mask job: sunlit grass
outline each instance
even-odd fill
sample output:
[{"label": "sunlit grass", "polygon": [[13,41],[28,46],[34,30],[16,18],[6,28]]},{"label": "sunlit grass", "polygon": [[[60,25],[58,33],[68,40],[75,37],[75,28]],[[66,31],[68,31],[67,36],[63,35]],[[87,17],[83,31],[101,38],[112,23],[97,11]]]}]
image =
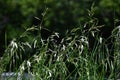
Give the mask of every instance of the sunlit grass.
[{"label": "sunlit grass", "polygon": [[[34,26],[30,28],[29,28],[23,33],[19,36],[11,41],[7,48],[6,48],[4,56],[0,58],[0,73],[8,71],[20,72],[21,74],[25,72],[32,74],[35,78],[35,80],[109,80],[113,80],[119,78],[120,74],[119,75],[120,66],[120,62],[119,64],[120,59],[119,50],[120,45],[119,42],[119,27],[115,28],[110,38],[114,38],[115,40],[113,44],[114,44],[114,58],[113,62],[110,58],[111,51],[108,47],[106,43],[107,38],[106,40],[97,34],[99,34],[99,30],[102,26],[98,25],[95,18],[90,17],[90,20],[87,22],[82,27],[82,25],[67,32],[65,36],[61,38],[61,37],[58,33],[54,32],[45,41],[41,36],[41,26]],[[95,41],[93,45],[93,49],[90,48],[89,35],[93,35],[91,36],[94,37]],[[58,43],[58,39],[60,39],[59,41]],[[88,27],[87,28],[87,29],[84,28]]]}]

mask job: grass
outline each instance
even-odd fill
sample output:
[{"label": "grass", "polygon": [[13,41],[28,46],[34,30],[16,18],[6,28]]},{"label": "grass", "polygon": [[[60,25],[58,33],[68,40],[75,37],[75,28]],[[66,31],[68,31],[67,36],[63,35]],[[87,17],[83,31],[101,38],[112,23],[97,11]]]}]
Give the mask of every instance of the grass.
[{"label": "grass", "polygon": [[[45,41],[41,36],[41,25],[39,26],[34,26],[30,28],[29,28],[17,38],[13,39],[10,44],[6,47],[5,54],[0,59],[0,73],[8,71],[11,71],[23,73],[26,72],[32,74],[35,78],[35,80],[114,80],[120,77],[120,73],[119,72],[120,68],[120,64],[119,62],[120,58],[119,51],[120,44],[119,43],[119,27],[115,28],[112,33],[112,35],[108,38],[113,38],[115,39],[113,43],[114,45],[114,56],[112,56],[114,60],[111,60],[110,55],[111,57],[111,51],[108,47],[106,43],[107,40],[98,35],[99,34],[99,30],[102,26],[98,25],[95,18],[91,17],[90,18],[85,24],[84,27],[82,25],[79,27],[67,32],[65,36],[61,38],[61,37],[58,33],[54,32]],[[94,44],[92,49],[90,49],[89,35],[93,35],[92,36],[95,40],[95,44]],[[61,40],[58,42],[57,38]]]}]

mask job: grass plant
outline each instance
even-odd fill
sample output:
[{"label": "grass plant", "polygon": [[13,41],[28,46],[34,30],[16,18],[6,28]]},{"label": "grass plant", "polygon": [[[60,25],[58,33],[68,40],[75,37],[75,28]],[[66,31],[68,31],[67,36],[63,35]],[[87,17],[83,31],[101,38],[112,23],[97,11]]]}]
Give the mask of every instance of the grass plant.
[{"label": "grass plant", "polygon": [[[42,29],[41,25],[32,27],[27,29],[26,31],[16,38],[12,40],[8,46],[7,47],[4,54],[5,55],[0,58],[0,73],[8,71],[11,71],[23,73],[26,72],[32,74],[35,78],[35,80],[115,80],[120,77],[120,72],[119,74],[120,67],[120,63],[119,46],[120,48],[119,39],[119,27],[118,27],[114,29],[112,35],[109,37],[115,39],[114,44],[114,58],[113,62],[110,58],[110,56],[111,52],[106,43],[106,39],[102,38],[99,34],[99,28],[103,27],[100,25],[101,26],[98,25],[98,21],[97,19],[93,17],[94,12],[92,7],[90,11],[89,9],[89,18],[87,22],[85,24],[66,32],[66,35],[61,39],[59,43],[58,44],[55,38],[56,36],[59,40],[60,35],[58,33],[54,32],[45,41],[41,36],[41,29]],[[95,42],[93,46],[93,49],[90,48],[89,35],[92,35],[93,38],[94,36]]]}]

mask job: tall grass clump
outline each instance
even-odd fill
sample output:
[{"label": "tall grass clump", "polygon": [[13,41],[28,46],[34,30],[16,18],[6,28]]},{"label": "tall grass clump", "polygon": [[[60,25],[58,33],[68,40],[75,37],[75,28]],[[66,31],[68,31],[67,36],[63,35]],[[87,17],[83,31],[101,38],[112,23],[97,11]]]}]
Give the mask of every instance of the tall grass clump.
[{"label": "tall grass clump", "polygon": [[[111,52],[106,43],[106,39],[102,38],[99,34],[100,28],[104,26],[102,25],[98,25],[98,21],[94,16],[94,9],[92,6],[91,10],[88,10],[89,16],[87,20],[89,20],[83,25],[81,25],[77,28],[75,28],[69,31],[66,31],[65,37],[61,37],[58,32],[54,32],[46,39],[45,39],[40,35],[45,35],[41,32],[43,28],[41,25],[32,27],[27,29],[24,33],[19,36],[11,41],[11,42],[8,46],[5,51],[4,56],[1,57],[0,62],[0,73],[8,71],[20,72],[22,74],[26,72],[27,73],[32,74],[32,75],[35,79],[36,80],[109,80],[109,79],[113,80],[119,76],[118,72],[114,72],[119,70],[120,63],[119,65],[119,57],[120,55],[118,55],[119,51],[119,43],[117,42],[118,38],[114,36],[116,41],[115,44],[115,56],[111,57],[115,57],[113,61],[110,59],[111,53]],[[91,37],[95,41],[93,42],[91,41]],[[117,35],[114,32],[116,31],[113,31],[113,35]],[[117,70],[114,69],[117,67]]]},{"label": "tall grass clump", "polygon": [[115,39],[114,44],[114,64],[116,68],[115,69],[115,76],[118,78],[120,78],[120,53],[119,55],[120,49],[120,42],[119,44],[120,40],[120,26],[118,26],[113,30],[112,35],[114,38]]}]

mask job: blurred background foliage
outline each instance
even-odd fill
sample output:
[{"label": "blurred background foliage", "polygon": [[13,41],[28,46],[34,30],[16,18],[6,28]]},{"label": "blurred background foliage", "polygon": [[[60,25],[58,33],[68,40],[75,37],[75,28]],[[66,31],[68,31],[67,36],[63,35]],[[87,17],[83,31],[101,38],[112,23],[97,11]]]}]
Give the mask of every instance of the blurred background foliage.
[{"label": "blurred background foliage", "polygon": [[[9,41],[8,42],[15,37],[16,37],[21,34],[24,30],[25,29],[34,25],[36,25],[40,24],[43,19],[42,26],[42,27],[46,28],[52,31],[56,31],[64,35],[66,30],[69,30],[76,27],[80,27],[80,25],[84,25],[87,21],[88,17],[88,8],[89,10],[94,2],[94,5],[95,13],[94,17],[98,18],[99,22],[98,24],[101,25],[105,25],[103,31],[104,33],[104,31],[113,29],[115,25],[115,20],[117,24],[118,23],[120,16],[120,0],[0,0],[0,7],[1,5],[0,12],[0,47],[1,51],[5,46],[5,41]],[[44,13],[46,9],[46,14],[44,17]],[[38,19],[34,18],[36,17],[40,19]]]}]

